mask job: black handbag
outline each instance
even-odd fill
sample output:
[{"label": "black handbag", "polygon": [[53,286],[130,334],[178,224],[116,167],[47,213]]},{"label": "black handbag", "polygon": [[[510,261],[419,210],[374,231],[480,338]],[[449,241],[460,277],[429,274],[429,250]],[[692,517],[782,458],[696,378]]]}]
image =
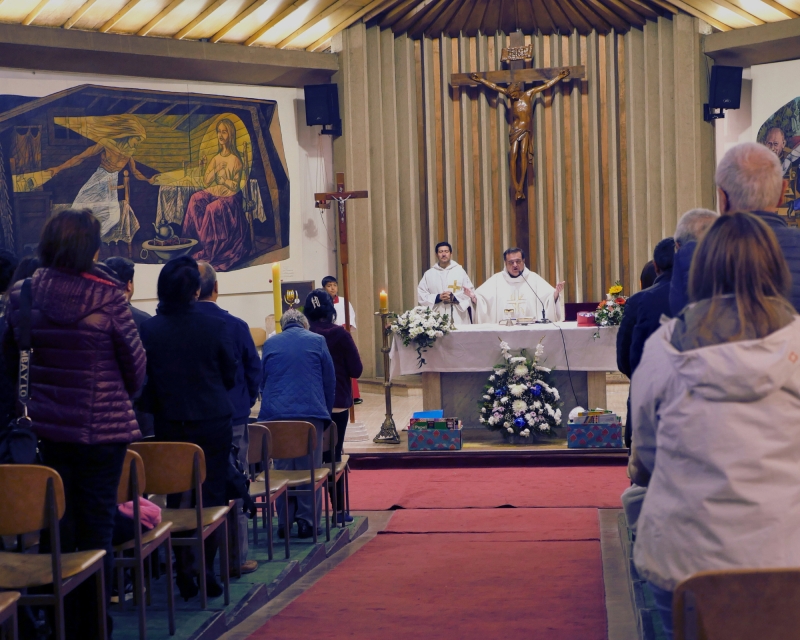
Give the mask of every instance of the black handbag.
[{"label": "black handbag", "polygon": [[20,294],[19,347],[18,400],[22,408],[22,415],[12,420],[0,434],[0,464],[36,464],[39,460],[37,448],[38,438],[32,430],[32,421],[28,414],[28,402],[30,391],[31,323],[32,294],[31,289],[31,278],[26,278],[23,283]]}]

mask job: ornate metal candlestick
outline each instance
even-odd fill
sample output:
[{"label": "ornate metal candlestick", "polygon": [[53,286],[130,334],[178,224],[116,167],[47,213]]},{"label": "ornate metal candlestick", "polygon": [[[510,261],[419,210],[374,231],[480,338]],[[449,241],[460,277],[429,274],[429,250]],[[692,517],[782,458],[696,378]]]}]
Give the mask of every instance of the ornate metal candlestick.
[{"label": "ornate metal candlestick", "polygon": [[374,438],[373,442],[387,444],[399,444],[400,438],[394,421],[392,416],[391,399],[391,384],[389,376],[389,366],[390,339],[389,320],[390,314],[387,308],[383,308],[374,314],[380,316],[381,321],[383,345],[381,350],[383,354],[384,364],[384,382],[386,409],[385,419],[378,435]]}]

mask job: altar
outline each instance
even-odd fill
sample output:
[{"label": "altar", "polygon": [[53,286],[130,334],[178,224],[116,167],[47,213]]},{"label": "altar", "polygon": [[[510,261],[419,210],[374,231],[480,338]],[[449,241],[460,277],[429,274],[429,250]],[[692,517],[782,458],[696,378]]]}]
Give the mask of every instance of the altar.
[{"label": "altar", "polygon": [[500,347],[500,341],[506,341],[515,355],[523,348],[531,358],[540,340],[544,348],[541,364],[553,370],[555,384],[563,401],[562,414],[566,417],[573,406],[606,407],[605,372],[616,371],[616,342],[618,327],[578,327],[576,321],[540,325],[508,326],[490,324],[463,325],[437,341],[423,356],[426,362],[422,367],[418,366],[417,352],[413,344],[406,347],[395,335],[390,352],[390,377],[422,373],[424,410],[443,409],[445,416],[462,418],[465,428],[484,428],[478,421],[478,406],[489,371],[503,362]]}]

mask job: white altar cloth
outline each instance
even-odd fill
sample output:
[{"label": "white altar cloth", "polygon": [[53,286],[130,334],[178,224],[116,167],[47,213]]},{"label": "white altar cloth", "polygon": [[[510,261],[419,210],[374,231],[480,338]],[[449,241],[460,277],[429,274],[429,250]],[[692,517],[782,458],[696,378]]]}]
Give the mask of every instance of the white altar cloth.
[{"label": "white altar cloth", "polygon": [[[598,338],[593,337],[596,331],[596,327],[578,327],[576,322],[561,322],[546,325],[506,326],[496,324],[463,325],[437,341],[423,356],[427,363],[419,369],[416,350],[412,342],[408,347],[394,334],[390,355],[390,377],[428,372],[473,372],[488,371],[503,362],[499,345],[501,340],[507,342],[515,356],[524,347],[529,357],[533,357],[538,342],[543,336],[544,355],[542,365],[566,371],[565,345],[570,369],[576,371],[617,371],[616,356],[616,342],[618,327],[600,328]],[[563,330],[564,343],[559,328]]]}]

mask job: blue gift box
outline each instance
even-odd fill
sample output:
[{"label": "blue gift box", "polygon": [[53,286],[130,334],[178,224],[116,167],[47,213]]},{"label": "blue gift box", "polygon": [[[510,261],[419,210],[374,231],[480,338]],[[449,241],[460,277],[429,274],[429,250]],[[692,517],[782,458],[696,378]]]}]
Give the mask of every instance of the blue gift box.
[{"label": "blue gift box", "polygon": [[462,430],[460,429],[420,429],[408,431],[408,451],[429,451],[462,450]]},{"label": "blue gift box", "polygon": [[601,417],[595,416],[580,416],[574,421],[567,424],[567,440],[568,448],[623,448],[623,427],[617,416],[607,414]]}]

